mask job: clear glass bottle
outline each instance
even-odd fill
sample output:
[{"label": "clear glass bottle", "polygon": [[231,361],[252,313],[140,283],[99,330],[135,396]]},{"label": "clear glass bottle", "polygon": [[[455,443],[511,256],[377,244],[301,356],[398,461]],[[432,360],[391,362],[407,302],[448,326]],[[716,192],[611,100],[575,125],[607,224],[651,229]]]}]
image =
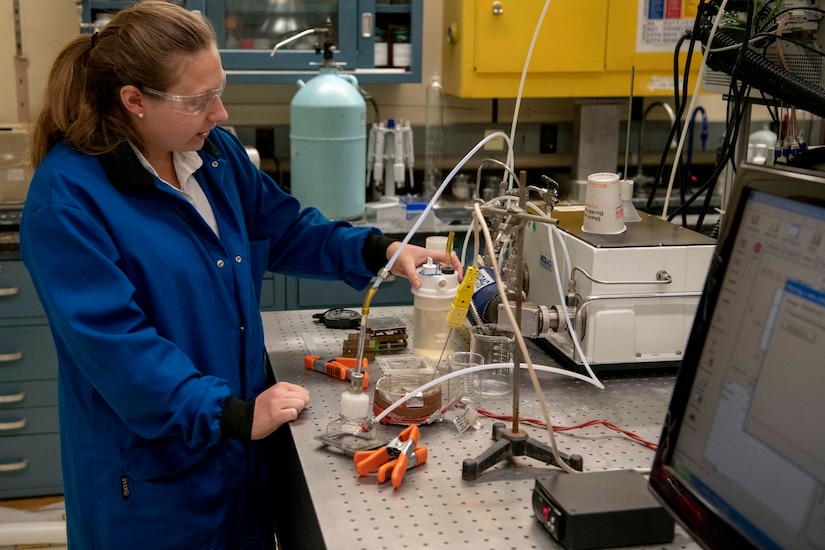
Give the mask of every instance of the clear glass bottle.
[{"label": "clear glass bottle", "polygon": [[425,167],[422,194],[427,198],[432,197],[442,180],[442,172],[441,167],[442,159],[444,112],[444,95],[438,71],[434,70],[430,83],[427,88],[426,93],[425,128]]},{"label": "clear glass bottle", "polygon": [[369,442],[377,437],[375,426],[371,419],[370,412],[370,400],[369,395],[363,392],[364,373],[352,372],[349,389],[342,394],[340,416],[327,425],[325,435],[326,441],[343,449],[352,451],[369,448]]}]

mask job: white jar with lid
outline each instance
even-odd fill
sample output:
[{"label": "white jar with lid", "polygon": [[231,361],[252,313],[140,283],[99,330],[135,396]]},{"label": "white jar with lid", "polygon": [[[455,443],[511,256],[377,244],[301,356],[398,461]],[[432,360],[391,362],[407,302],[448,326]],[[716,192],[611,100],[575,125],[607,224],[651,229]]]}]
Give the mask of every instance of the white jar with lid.
[{"label": "white jar with lid", "polygon": [[457,274],[453,271],[447,270],[443,273],[440,266],[428,258],[427,263],[421,266],[418,272],[421,283],[420,288],[411,290],[414,296],[413,329],[413,354],[437,360],[445,353],[445,357],[451,353],[453,337],[450,326],[446,323],[446,318],[458,289],[458,281]]}]

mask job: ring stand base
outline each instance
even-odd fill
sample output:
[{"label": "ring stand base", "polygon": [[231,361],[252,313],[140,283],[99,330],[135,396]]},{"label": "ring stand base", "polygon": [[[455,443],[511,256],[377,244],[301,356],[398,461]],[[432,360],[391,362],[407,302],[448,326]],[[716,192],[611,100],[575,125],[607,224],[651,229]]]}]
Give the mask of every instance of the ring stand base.
[{"label": "ring stand base", "polygon": [[[504,423],[496,422],[493,426],[492,438],[496,442],[475,459],[464,459],[462,466],[462,480],[474,480],[483,472],[503,460],[516,456],[527,456],[554,466],[561,467],[556,461],[551,447],[532,439],[524,432],[515,433],[511,430],[507,430]],[[583,458],[578,454],[568,455],[559,452],[560,458],[573,469],[579,471],[583,471]]]}]

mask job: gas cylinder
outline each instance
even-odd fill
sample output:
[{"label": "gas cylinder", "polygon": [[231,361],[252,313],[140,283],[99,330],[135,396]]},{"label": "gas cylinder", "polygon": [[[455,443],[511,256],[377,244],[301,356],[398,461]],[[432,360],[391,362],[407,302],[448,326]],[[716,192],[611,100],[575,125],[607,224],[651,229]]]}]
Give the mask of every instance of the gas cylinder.
[{"label": "gas cylinder", "polygon": [[341,73],[334,64],[325,62],[318,75],[305,82],[298,80],[299,90],[292,99],[290,107],[291,192],[301,203],[303,207],[314,206],[330,219],[358,219],[364,215],[366,195],[365,182],[366,160],[366,103],[359,91],[357,80],[353,75]]}]

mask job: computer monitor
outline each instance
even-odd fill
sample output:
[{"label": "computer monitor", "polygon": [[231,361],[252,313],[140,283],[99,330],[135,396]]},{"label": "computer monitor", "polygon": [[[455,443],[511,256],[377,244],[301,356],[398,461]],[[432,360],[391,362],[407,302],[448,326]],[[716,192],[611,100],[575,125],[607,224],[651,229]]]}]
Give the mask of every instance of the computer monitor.
[{"label": "computer monitor", "polygon": [[708,548],[749,548],[825,549],[825,173],[745,165],[738,172],[732,200],[711,266],[667,412],[649,483],[655,496],[700,544]]}]

